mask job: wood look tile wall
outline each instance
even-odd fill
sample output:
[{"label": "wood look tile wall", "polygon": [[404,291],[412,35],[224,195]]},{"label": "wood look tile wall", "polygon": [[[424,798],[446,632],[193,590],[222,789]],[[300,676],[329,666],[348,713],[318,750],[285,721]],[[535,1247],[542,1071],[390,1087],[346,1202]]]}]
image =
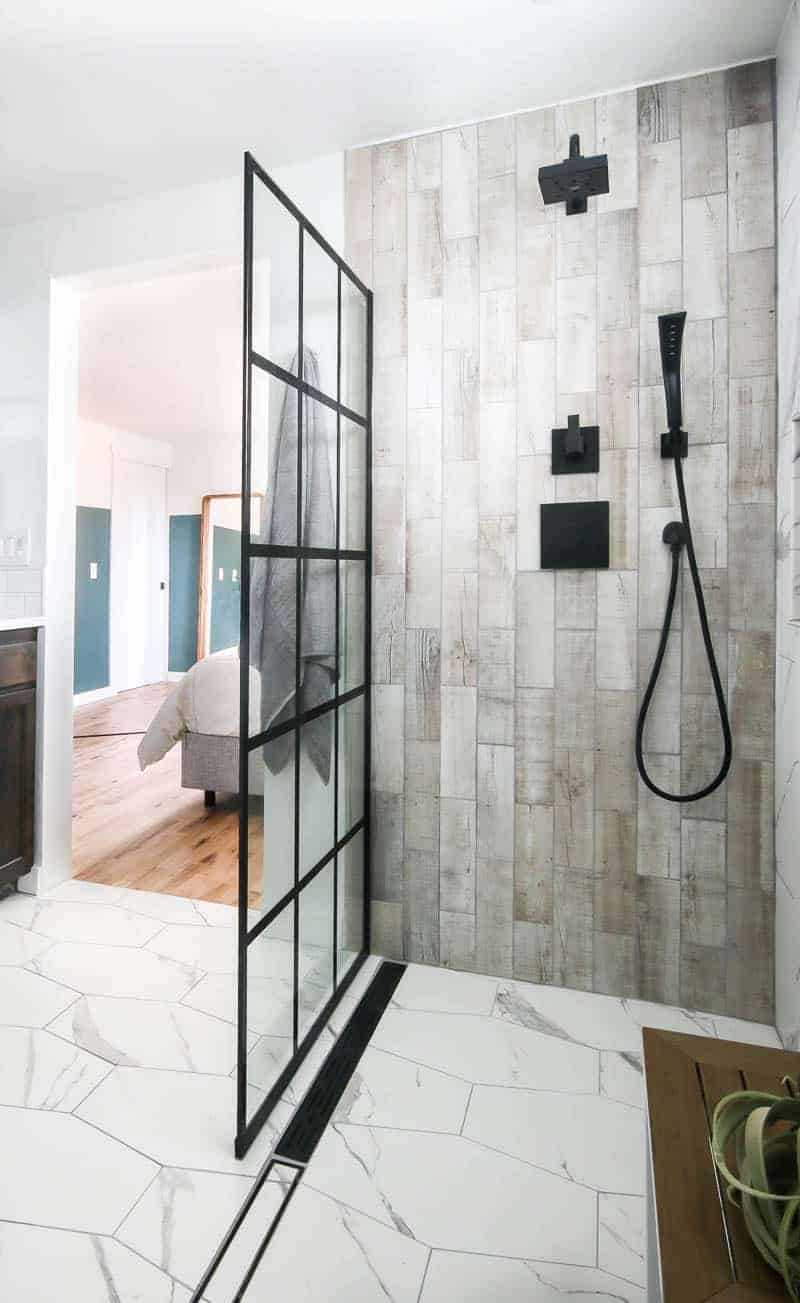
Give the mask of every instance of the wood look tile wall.
[{"label": "wood look tile wall", "polygon": [[[772,1013],[774,592],[775,536],[775,301],[771,63],[762,63],[354,151],[347,158],[348,254],[375,289],[373,913],[375,947],[387,955],[768,1019]],[[677,513],[673,471],[658,455],[664,415],[656,316],[683,308],[688,312],[684,358],[685,419],[691,439],[686,474],[696,543],[719,661],[728,686],[736,759],[726,788],[700,804],[668,804],[654,797],[635,775],[635,716],[661,628],[670,563],[660,532]],[[647,763],[656,781],[674,791],[706,781],[719,763],[721,741],[691,588],[685,581],[646,737]],[[540,570],[539,510],[542,502],[603,498],[611,503],[611,568],[603,573]],[[537,168],[565,156],[573,130],[587,153],[607,149],[612,190],[574,218],[541,203]],[[600,475],[554,479],[550,472],[550,429],[573,412],[600,426]]]}]

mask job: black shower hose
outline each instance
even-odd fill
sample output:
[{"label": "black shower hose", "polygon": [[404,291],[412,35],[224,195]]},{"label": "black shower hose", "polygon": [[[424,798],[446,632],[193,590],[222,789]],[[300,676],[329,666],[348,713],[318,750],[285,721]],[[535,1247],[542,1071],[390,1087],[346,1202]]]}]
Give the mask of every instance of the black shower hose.
[{"label": "black shower hose", "polygon": [[[635,744],[637,768],[644,783],[654,793],[665,800],[678,803],[687,803],[700,800],[714,792],[726,778],[732,761],[732,737],[727,707],[713,646],[691,531],[680,451],[676,450],[674,460],[683,529],[677,523],[665,529],[665,540],[671,548],[672,568],[666,610],[654,664],[638,715]],[[712,781],[696,792],[679,794],[670,793],[657,786],[647,773],[643,755],[643,738],[647,715],[656,686],[665,653],[673,615],[681,563],[681,550],[686,545],[690,571],[696,598],[702,635],[714,688],[724,742],[724,755],[720,769]]]}]

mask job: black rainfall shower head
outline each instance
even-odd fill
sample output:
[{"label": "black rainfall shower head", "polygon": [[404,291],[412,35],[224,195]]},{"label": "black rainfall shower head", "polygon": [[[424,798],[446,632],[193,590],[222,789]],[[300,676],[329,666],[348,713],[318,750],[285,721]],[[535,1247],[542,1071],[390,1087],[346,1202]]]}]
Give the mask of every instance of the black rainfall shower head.
[{"label": "black rainfall shower head", "polygon": [[559,164],[540,167],[538,176],[544,204],[565,202],[567,215],[587,212],[587,196],[609,193],[608,155],[581,157],[579,135],[573,134],[570,138],[570,157]]},{"label": "black rainfall shower head", "polygon": [[658,317],[662,372],[664,381],[668,429],[673,434],[681,431],[682,421],[681,376],[681,361],[682,341],[686,315],[686,311],[662,315]]}]

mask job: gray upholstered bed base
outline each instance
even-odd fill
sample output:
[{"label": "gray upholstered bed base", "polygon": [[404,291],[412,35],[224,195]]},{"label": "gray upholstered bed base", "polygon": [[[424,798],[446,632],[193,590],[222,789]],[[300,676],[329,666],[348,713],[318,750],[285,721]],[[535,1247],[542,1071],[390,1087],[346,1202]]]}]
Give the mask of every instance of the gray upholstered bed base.
[{"label": "gray upholstered bed base", "polygon": [[214,805],[216,792],[239,793],[239,742],[237,737],[199,734],[186,731],[182,737],[182,786],[186,788],[204,790],[206,805]]}]

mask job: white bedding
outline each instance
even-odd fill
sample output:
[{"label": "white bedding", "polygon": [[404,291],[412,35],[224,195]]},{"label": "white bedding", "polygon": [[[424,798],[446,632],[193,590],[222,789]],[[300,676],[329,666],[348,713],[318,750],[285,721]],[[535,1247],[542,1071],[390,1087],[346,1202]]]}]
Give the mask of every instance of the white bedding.
[{"label": "white bedding", "polygon": [[[162,704],[152,721],[138,748],[139,765],[142,770],[160,760],[181,738],[186,731],[221,736],[237,736],[239,731],[239,683],[240,665],[238,649],[234,648],[211,655],[198,662],[187,671]],[[251,733],[258,731],[260,716],[260,674],[251,666],[249,711]]]}]

